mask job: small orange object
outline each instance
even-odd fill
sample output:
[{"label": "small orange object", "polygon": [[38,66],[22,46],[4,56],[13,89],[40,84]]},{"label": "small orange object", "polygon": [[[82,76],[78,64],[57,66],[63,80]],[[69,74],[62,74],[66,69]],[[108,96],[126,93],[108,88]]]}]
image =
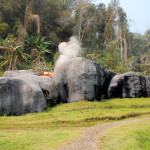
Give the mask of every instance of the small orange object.
[{"label": "small orange object", "polygon": [[43,72],[41,76],[48,76],[52,78],[53,74],[49,72]]}]

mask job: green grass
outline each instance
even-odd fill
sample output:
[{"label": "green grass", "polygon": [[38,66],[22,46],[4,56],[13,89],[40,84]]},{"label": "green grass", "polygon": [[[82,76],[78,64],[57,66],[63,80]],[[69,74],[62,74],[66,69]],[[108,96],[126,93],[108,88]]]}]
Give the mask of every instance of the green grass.
[{"label": "green grass", "polygon": [[103,136],[101,137],[98,145],[100,150],[149,150],[150,148],[150,120],[146,120],[148,121],[143,121],[139,122],[126,124],[122,125],[109,129],[103,133]]},{"label": "green grass", "polygon": [[104,100],[100,102],[92,102],[82,101],[75,103],[65,104],[61,104],[54,107],[50,108],[46,111],[42,113],[26,114],[27,115],[17,116],[11,116],[7,117],[7,116],[0,117],[0,128],[26,128],[43,127],[54,127],[59,126],[57,127],[78,126],[90,126],[96,124],[96,122],[106,121],[111,120],[119,120],[143,115],[150,114],[150,98],[141,98],[137,99],[120,99]]},{"label": "green grass", "polygon": [[29,149],[54,149],[61,145],[65,143],[64,141],[71,141],[79,137],[81,134],[82,127],[94,125],[99,124],[106,122],[110,122],[125,119],[129,119],[133,118],[138,117],[150,116],[150,98],[139,98],[135,99],[119,99],[103,100],[99,102],[92,102],[82,101],[75,103],[61,104],[54,107],[50,108],[46,111],[42,113],[38,113],[28,114],[20,116],[4,116],[0,117],[0,150],[15,149],[19,149],[17,150],[24,149],[22,150]]},{"label": "green grass", "polygon": [[34,128],[36,129],[22,130],[1,130],[0,133],[0,150],[41,150],[45,150],[49,149],[52,150],[59,147],[60,146],[78,138],[80,138],[79,137],[81,133],[77,128],[61,128],[53,129],[38,129]]}]

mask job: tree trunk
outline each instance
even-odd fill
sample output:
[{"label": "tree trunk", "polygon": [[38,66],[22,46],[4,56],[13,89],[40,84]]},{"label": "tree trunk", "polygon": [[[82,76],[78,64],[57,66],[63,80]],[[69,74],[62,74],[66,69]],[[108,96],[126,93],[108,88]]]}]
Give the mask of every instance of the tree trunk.
[{"label": "tree trunk", "polygon": [[82,8],[81,6],[80,11],[79,24],[79,30],[78,35],[80,41],[81,36],[81,32],[82,20],[83,15],[82,12]]},{"label": "tree trunk", "polygon": [[123,51],[123,44],[122,31],[120,26],[120,40],[121,44],[120,42],[121,50],[121,59],[122,61]]},{"label": "tree trunk", "polygon": [[124,34],[124,57],[125,63],[127,60],[128,54],[127,43],[125,33]]}]

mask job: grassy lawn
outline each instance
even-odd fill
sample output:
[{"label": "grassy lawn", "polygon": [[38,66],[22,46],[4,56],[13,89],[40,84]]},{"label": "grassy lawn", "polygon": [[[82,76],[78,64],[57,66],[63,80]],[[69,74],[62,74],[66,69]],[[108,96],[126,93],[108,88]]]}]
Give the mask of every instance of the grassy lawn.
[{"label": "grassy lawn", "polygon": [[61,145],[73,140],[79,138],[82,132],[82,127],[95,125],[100,124],[105,122],[109,122],[137,117],[141,117],[150,116],[150,98],[140,98],[136,99],[119,99],[103,100],[99,102],[93,102],[81,101],[76,103],[62,104],[56,106],[48,109],[48,110],[42,113],[27,114],[20,116],[6,116],[0,117],[0,150],[19,149],[51,149],[51,150],[55,149]]},{"label": "grassy lawn", "polygon": [[20,130],[22,129],[12,130],[0,130],[0,150],[49,150],[47,149],[53,150],[63,145],[68,143],[70,141],[75,140],[79,138],[81,133],[79,132],[81,131],[76,128],[58,128],[40,129],[40,128],[38,129],[34,128],[36,129]]},{"label": "grassy lawn", "polygon": [[126,124],[122,125],[109,129],[108,130],[104,132],[103,136],[101,137],[98,146],[99,144],[99,149],[106,150],[149,150],[150,148],[150,120],[146,120],[148,121],[143,121],[139,122]]}]

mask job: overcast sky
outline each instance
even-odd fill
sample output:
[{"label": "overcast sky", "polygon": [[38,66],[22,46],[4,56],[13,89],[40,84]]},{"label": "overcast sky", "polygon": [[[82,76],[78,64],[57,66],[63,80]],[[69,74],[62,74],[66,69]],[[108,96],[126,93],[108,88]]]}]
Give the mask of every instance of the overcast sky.
[{"label": "overcast sky", "polygon": [[[123,8],[125,12],[126,12],[129,20],[130,27],[130,31],[134,32],[138,32],[139,33],[144,34],[146,30],[150,28],[150,0],[120,0],[120,4]],[[100,3],[105,3],[107,5],[109,4],[111,0],[92,0],[93,2],[97,4]]]}]

